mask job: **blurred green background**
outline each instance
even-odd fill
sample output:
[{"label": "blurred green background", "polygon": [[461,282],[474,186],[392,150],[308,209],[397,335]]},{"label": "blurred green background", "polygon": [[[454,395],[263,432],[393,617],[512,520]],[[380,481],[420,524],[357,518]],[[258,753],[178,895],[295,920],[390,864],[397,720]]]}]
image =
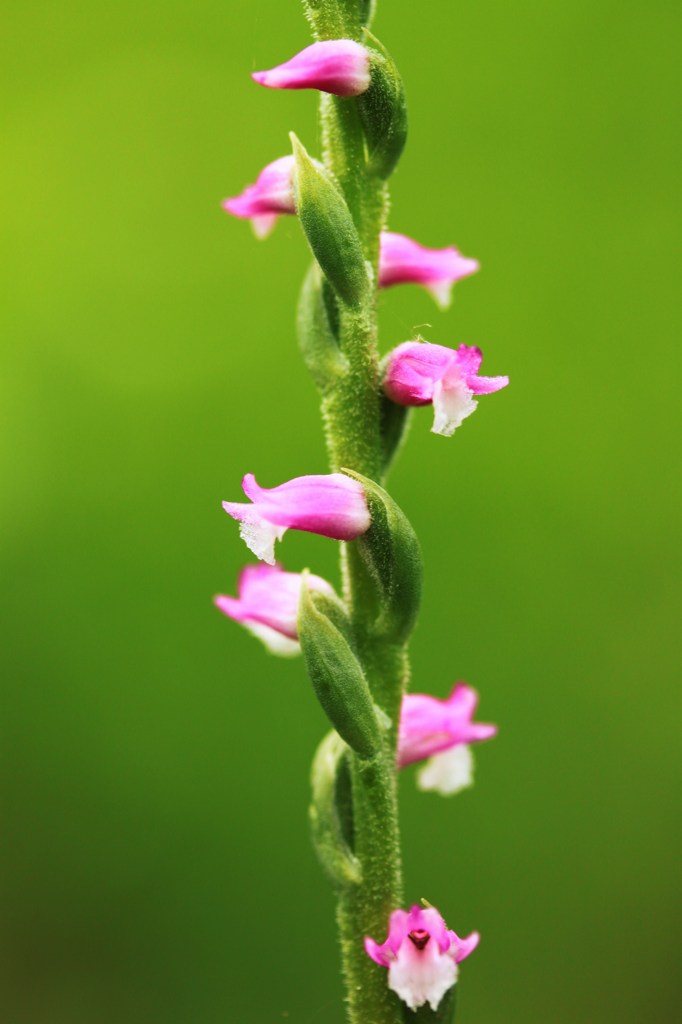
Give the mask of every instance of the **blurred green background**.
[{"label": "blurred green background", "polygon": [[[214,592],[231,592],[247,553],[219,501],[238,498],[240,476],[253,469],[264,486],[325,467],[315,391],[297,357],[292,310],[309,256],[293,217],[262,244],[218,206],[286,150],[290,128],[316,151],[315,95],[265,92],[249,82],[249,71],[284,60],[310,41],[297,1],[11,0],[3,5],[4,236],[0,413],[2,621],[2,1020],[8,1024],[342,1023],[332,898],[309,846],[306,821],[308,764],[325,724],[298,662],[278,662],[210,605]],[[417,288],[393,289],[381,298],[384,348],[421,333],[434,342],[481,344],[487,374],[510,373],[512,387],[486,400],[450,443],[429,433],[430,412],[419,413],[390,486],[422,538],[426,567],[424,611],[413,644],[413,688],[446,695],[454,679],[467,679],[481,692],[481,718],[500,723],[500,738],[477,752],[477,787],[451,801],[417,793],[410,772],[402,782],[407,891],[436,903],[457,931],[481,930],[483,945],[462,971],[458,1024],[662,1024],[674,1015],[673,650],[674,615],[673,332],[679,322],[674,287],[673,97],[677,18],[672,4],[576,0],[460,3],[381,0],[375,28],[403,72],[410,106],[410,142],[393,183],[391,226],[435,247],[453,243],[482,262],[483,273],[457,287],[454,307],[445,315]],[[280,550],[287,565],[335,577],[335,543],[292,533]]]}]

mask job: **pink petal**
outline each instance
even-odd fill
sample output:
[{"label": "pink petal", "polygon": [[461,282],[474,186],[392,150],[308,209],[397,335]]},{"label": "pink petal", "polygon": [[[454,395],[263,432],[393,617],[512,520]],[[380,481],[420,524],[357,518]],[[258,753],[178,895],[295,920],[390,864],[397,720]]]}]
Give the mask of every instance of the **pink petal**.
[{"label": "pink petal", "polygon": [[370,518],[364,491],[361,484],[344,474],[332,474],[300,476],[268,490],[259,486],[251,473],[243,479],[243,491],[253,501],[261,516],[276,525],[316,533],[338,540],[354,540],[369,528]]},{"label": "pink petal", "polygon": [[466,377],[477,374],[482,362],[483,356],[482,351],[476,346],[469,346],[462,344],[455,349],[455,362],[458,369],[462,376]]},{"label": "pink petal", "polygon": [[451,947],[451,951],[454,955],[456,964],[460,962],[470,955],[478,945],[480,941],[480,936],[478,932],[474,932],[464,939],[459,938],[454,931],[449,931]]},{"label": "pink petal", "polygon": [[387,357],[383,388],[388,397],[398,404],[409,406],[425,405],[432,403],[435,386],[443,377],[454,358],[453,350],[441,346],[418,341],[404,342],[395,348]]},{"label": "pink petal", "polygon": [[399,768],[423,760],[460,744],[467,744],[488,739],[496,734],[497,728],[493,725],[471,722],[477,703],[476,691],[465,684],[457,684],[447,700],[440,700],[427,694],[408,694],[403,697],[399,728],[398,759]]},{"label": "pink petal", "polygon": [[364,947],[366,952],[375,962],[381,966],[388,967],[391,961],[392,957],[386,948],[387,944],[380,945],[368,936],[364,940]]},{"label": "pink petal", "polygon": [[369,54],[365,47],[355,41],[342,39],[320,41],[309,46],[288,61],[272,69],[253,73],[252,78],[263,86],[279,89],[316,89],[343,97],[358,96],[368,89],[370,82],[370,67]]},{"label": "pink petal", "polygon": [[426,248],[407,236],[390,232],[383,232],[380,241],[379,283],[381,287],[410,283],[420,284],[431,291],[439,305],[446,307],[449,303],[450,291],[455,282],[479,270],[478,261],[464,257],[453,247],[438,249]]},{"label": "pink petal", "polygon": [[[243,625],[262,640],[272,652],[284,655],[299,654],[297,626],[297,617],[302,584],[302,574],[286,572],[278,565],[261,564],[246,566],[241,572],[238,584],[239,598],[223,595],[215,597],[215,604],[224,614]],[[335,591],[327,581],[317,576],[309,574],[307,580],[308,588],[333,596]]]},{"label": "pink petal", "polygon": [[410,909],[408,925],[408,932],[423,930],[428,931],[430,935],[438,945],[442,952],[447,951],[450,945],[450,940],[444,919],[435,908],[431,906],[424,908],[414,904]]},{"label": "pink petal", "polygon": [[477,395],[481,395],[493,393],[500,390],[509,384],[509,376],[503,376],[487,377],[485,376],[475,376],[470,379],[469,386],[472,392]]},{"label": "pink petal", "polygon": [[285,156],[273,162],[265,167],[254,184],[246,187],[240,195],[224,200],[222,205],[227,212],[241,219],[250,219],[257,237],[263,238],[271,231],[279,215],[295,213],[293,190],[293,177],[295,166],[294,156]]}]

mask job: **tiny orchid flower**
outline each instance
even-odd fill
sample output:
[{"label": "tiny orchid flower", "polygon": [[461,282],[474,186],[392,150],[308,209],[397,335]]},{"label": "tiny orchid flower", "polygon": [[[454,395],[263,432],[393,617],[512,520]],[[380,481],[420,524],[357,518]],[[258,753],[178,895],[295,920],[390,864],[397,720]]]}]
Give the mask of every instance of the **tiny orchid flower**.
[{"label": "tiny orchid flower", "polygon": [[436,791],[444,795],[451,795],[471,785],[473,781],[473,759],[468,744],[492,738],[497,732],[496,725],[476,723],[472,720],[478,701],[476,690],[461,682],[455,686],[449,698],[441,700],[426,694],[407,694],[402,700],[398,744],[398,766],[401,768],[418,761],[428,761],[418,774],[419,789]]},{"label": "tiny orchid flower", "polygon": [[246,187],[241,195],[223,200],[222,206],[226,211],[239,218],[251,220],[254,232],[258,238],[265,238],[273,229],[279,215],[295,213],[293,186],[293,177],[295,169],[295,158],[290,155],[278,159],[268,165],[262,170],[255,183]]},{"label": "tiny orchid flower", "polygon": [[388,938],[380,945],[370,938],[365,938],[365,951],[376,963],[387,968],[389,972],[388,985],[408,1007],[414,1010],[427,1003],[436,1011],[445,993],[457,982],[458,964],[473,952],[479,942],[479,934],[475,932],[463,939],[447,928],[444,920],[434,907],[421,908],[415,905],[408,912],[401,909],[395,910],[390,917]]},{"label": "tiny orchid flower", "polygon": [[243,491],[253,504],[223,502],[223,507],[227,513],[240,523],[240,534],[249,548],[257,557],[270,564],[274,564],[274,544],[290,528],[322,535],[333,539],[349,541],[356,539],[368,530],[371,521],[364,489],[360,483],[341,472],[323,475],[308,475],[294,478],[276,487],[268,489],[260,487],[252,474],[247,474],[242,481]]},{"label": "tiny orchid flower", "polygon": [[285,63],[266,71],[255,72],[251,75],[257,83],[270,88],[283,89],[316,89],[342,97],[358,96],[366,91],[370,84],[370,60],[368,50],[359,43],[348,39],[318,41],[307,47]]},{"label": "tiny orchid flower", "polygon": [[[238,598],[222,595],[215,597],[214,604],[228,617],[242,624],[263,643],[270,652],[284,656],[293,656],[300,653],[297,629],[297,615],[303,578],[302,573],[286,572],[278,565],[257,564],[246,566],[241,572],[238,582]],[[308,573],[306,580],[308,588],[333,596],[335,591],[327,581],[320,577]]]},{"label": "tiny orchid flower", "polygon": [[479,263],[475,260],[464,257],[453,247],[438,249],[426,248],[407,236],[390,232],[382,232],[380,239],[379,285],[384,288],[398,284],[412,283],[422,285],[430,292],[438,305],[444,309],[450,305],[452,288],[455,282],[478,271]]},{"label": "tiny orchid flower", "polygon": [[417,340],[401,344],[389,354],[386,360],[383,388],[388,397],[399,405],[410,406],[434,405],[433,432],[447,437],[451,436],[464,419],[473,413],[478,405],[473,396],[495,392],[508,385],[508,376],[485,377],[477,374],[483,358],[480,348],[462,345],[456,349]]}]

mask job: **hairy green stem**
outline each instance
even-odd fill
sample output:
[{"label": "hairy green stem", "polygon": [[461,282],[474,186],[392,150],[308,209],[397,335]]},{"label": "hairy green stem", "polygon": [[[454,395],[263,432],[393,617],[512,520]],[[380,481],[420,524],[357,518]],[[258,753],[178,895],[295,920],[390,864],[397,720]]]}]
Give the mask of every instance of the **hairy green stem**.
[{"label": "hairy green stem", "polygon": [[340,937],[349,1021],[353,1024],[402,1024],[403,1017],[400,1002],[388,987],[386,973],[373,962],[364,951],[363,940],[366,935],[384,937],[389,915],[401,899],[401,879],[395,772],[387,763],[386,755],[381,751],[373,761],[365,761],[354,754],[351,759],[351,771],[355,844],[355,854],[361,866],[362,884],[346,887],[340,892],[337,913]]},{"label": "hairy green stem", "polygon": [[[339,888],[338,919],[349,1024],[403,1024],[403,1006],[387,984],[386,971],[375,964],[364,951],[363,938],[368,935],[383,941],[391,911],[402,904],[402,890],[395,762],[400,705],[408,670],[404,646],[389,642],[372,631],[377,615],[375,592],[367,570],[353,545],[343,545],[342,570],[344,589],[358,638],[359,654],[375,700],[390,720],[382,747],[370,761],[350,753],[350,768],[354,853],[361,870],[360,882]],[[369,170],[363,128],[355,100],[323,96],[320,105],[324,162],[342,189],[362,243],[365,259],[371,270],[373,288],[359,310],[339,304],[338,341],[348,369],[324,395],[323,413],[331,466],[334,472],[347,467],[378,482],[384,467],[377,337],[376,289],[380,233],[386,220],[388,195],[385,181]],[[361,38],[363,24],[371,5],[364,0],[303,0],[316,38]]]}]

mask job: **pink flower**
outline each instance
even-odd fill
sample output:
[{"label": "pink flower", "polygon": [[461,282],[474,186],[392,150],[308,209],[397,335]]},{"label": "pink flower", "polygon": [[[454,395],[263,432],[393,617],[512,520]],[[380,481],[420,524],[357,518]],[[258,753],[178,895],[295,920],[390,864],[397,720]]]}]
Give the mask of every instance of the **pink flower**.
[{"label": "pink flower", "polygon": [[253,504],[223,502],[224,510],[240,523],[240,534],[249,548],[259,558],[274,565],[274,542],[282,538],[288,528],[319,534],[334,539],[347,541],[356,539],[368,529],[371,521],[364,490],[361,484],[340,472],[326,475],[309,475],[297,477],[271,489],[260,488],[252,474],[247,474],[242,481],[243,491]]},{"label": "pink flower", "polygon": [[[226,616],[242,624],[252,633],[259,638],[272,653],[289,656],[300,653],[297,630],[297,615],[303,577],[301,573],[286,572],[278,565],[247,565],[240,574],[238,584],[238,598],[219,594],[214,600],[216,605]],[[325,580],[309,573],[306,577],[308,588],[333,596],[335,589]]]},{"label": "pink flower", "polygon": [[474,723],[472,719],[478,702],[478,695],[474,689],[461,682],[455,686],[449,698],[441,700],[426,694],[406,694],[402,701],[398,745],[398,766],[402,768],[414,762],[427,760],[427,764],[421,769],[418,778],[419,787],[424,790],[434,790],[444,795],[451,795],[472,784],[473,778],[473,762],[469,744],[491,738],[497,734],[497,726],[489,724]]},{"label": "pink flower", "polygon": [[479,934],[475,932],[461,940],[454,931],[448,930],[442,917],[435,908],[412,906],[409,912],[399,909],[391,913],[387,940],[380,946],[370,937],[365,938],[365,951],[376,963],[389,969],[388,986],[414,1011],[427,1002],[436,1010],[446,992],[457,982],[458,964],[473,952],[479,941]]},{"label": "pink flower", "polygon": [[284,63],[272,69],[253,73],[252,78],[260,84],[270,88],[287,89],[316,89],[343,97],[359,96],[368,89],[370,82],[370,63],[368,50],[359,43],[346,39],[315,42]]},{"label": "pink flower", "polygon": [[295,159],[291,155],[280,158],[269,164],[262,170],[255,184],[246,187],[240,195],[223,201],[223,209],[237,217],[251,220],[255,234],[260,238],[264,238],[271,232],[279,215],[295,213],[293,189],[293,176],[295,168]]},{"label": "pink flower", "polygon": [[387,356],[383,388],[390,399],[400,405],[415,406],[434,404],[434,420],[432,431],[443,436],[451,436],[464,419],[475,411],[477,404],[473,396],[495,392],[508,385],[508,376],[486,377],[478,375],[483,353],[477,347],[462,345],[455,349],[418,340],[401,344]]},{"label": "pink flower", "polygon": [[447,308],[450,304],[452,287],[455,282],[476,272],[480,268],[477,260],[465,258],[453,247],[438,249],[429,249],[404,235],[382,231],[380,243],[379,283],[382,288],[397,284],[412,283],[424,286],[432,295],[440,308]]}]

